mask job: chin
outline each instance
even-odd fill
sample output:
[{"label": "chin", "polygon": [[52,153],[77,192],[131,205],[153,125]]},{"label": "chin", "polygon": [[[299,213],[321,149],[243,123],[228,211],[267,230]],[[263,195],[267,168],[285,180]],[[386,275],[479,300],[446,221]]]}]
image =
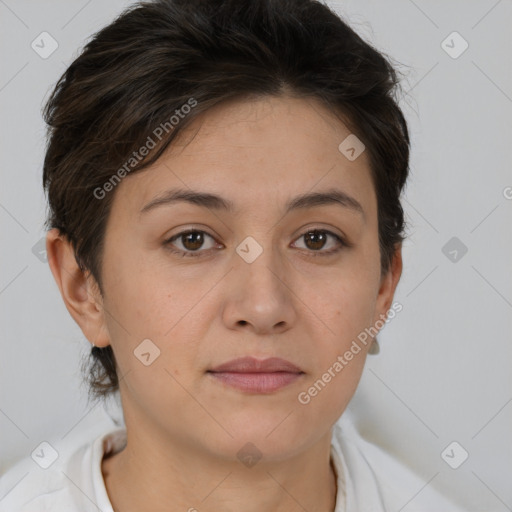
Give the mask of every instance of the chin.
[{"label": "chin", "polygon": [[267,459],[271,458],[276,460],[288,458],[317,438],[316,432],[312,428],[312,424],[293,418],[294,414],[288,409],[280,412],[265,415],[258,411],[253,414],[246,414],[235,419],[225,426],[233,437],[222,436],[223,449],[229,448],[231,452],[237,452],[247,445],[246,449],[250,451],[253,444]]}]

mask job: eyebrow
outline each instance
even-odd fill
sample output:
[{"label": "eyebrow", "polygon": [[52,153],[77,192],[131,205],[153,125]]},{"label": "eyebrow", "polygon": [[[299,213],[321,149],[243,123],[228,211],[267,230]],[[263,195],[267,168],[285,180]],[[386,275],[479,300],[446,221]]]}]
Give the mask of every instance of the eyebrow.
[{"label": "eyebrow", "polygon": [[[202,207],[218,211],[223,210],[232,213],[235,211],[235,204],[231,201],[215,194],[187,189],[171,189],[158,196],[145,205],[140,212],[141,215],[154,209],[161,206],[174,204],[180,202],[187,202]],[[285,206],[285,214],[295,210],[328,205],[338,205],[352,211],[360,214],[365,221],[366,219],[364,209],[356,199],[339,189],[331,189],[321,192],[312,192],[303,194],[289,200]]]}]

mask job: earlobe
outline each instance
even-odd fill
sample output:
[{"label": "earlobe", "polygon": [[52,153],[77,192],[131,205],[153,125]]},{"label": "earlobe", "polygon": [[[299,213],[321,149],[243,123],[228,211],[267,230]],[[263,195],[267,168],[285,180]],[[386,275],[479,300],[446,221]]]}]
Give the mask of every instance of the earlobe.
[{"label": "earlobe", "polygon": [[86,337],[91,343],[99,347],[109,346],[110,341],[103,308],[103,302],[99,288],[92,275],[85,275],[76,262],[74,251],[72,245],[65,235],[60,234],[59,230],[55,228],[48,231],[46,238],[46,247],[50,268],[67,309]]}]

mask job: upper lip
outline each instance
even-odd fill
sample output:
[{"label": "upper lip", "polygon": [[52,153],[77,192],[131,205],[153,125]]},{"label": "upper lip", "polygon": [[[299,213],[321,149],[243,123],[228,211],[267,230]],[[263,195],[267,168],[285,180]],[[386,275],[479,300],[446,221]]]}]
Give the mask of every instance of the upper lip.
[{"label": "upper lip", "polygon": [[302,370],[292,363],[286,360],[280,358],[274,357],[262,360],[259,360],[253,357],[244,357],[235,359],[222,364],[208,371],[211,372],[224,372],[247,373],[267,373],[278,372],[303,373]]}]

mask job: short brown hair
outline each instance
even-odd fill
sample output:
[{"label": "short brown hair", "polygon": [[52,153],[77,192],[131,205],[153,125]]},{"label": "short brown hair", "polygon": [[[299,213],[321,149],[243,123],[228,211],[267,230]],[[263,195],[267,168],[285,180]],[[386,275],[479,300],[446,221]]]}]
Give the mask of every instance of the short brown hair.
[{"label": "short brown hair", "polygon": [[[404,238],[405,221],[400,196],[409,172],[409,136],[406,121],[394,95],[399,85],[396,70],[386,57],[363,40],[329,7],[315,0],[253,0],[246,2],[227,0],[157,0],[133,4],[107,26],[95,34],[60,78],[45,106],[43,114],[48,127],[48,140],[43,172],[43,185],[48,195],[49,211],[46,227],[58,229],[72,244],[77,262],[83,272],[91,272],[102,291],[101,261],[106,223],[115,190],[98,200],[97,194],[120,170],[162,122],[166,122],[192,98],[197,104],[160,138],[154,150],[132,166],[135,173],[155,162],[178,133],[200,114],[226,100],[286,94],[320,99],[329,109],[342,117],[349,128],[364,143],[368,153],[377,197],[381,272],[387,274],[396,247]],[[114,352],[109,347],[92,349],[88,375],[91,393],[98,398],[119,389]]]}]

